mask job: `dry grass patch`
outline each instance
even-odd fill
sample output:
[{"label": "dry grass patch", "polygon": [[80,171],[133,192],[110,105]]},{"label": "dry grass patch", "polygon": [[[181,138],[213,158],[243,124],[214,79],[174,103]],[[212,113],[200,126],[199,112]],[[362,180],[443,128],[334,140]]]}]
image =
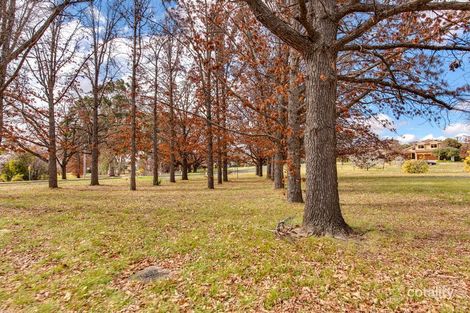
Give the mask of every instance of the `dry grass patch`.
[{"label": "dry grass patch", "polygon": [[[203,177],[192,177],[191,181],[152,187],[148,178],[140,179],[138,192],[129,192],[125,180],[109,180],[101,187],[89,187],[85,181],[65,182],[60,190],[48,190],[44,184],[0,185],[0,230],[8,230],[0,232],[0,311],[23,312],[64,312],[81,311],[148,312],[196,311],[201,312],[250,312],[271,311],[275,312],[352,311],[464,312],[469,310],[470,254],[470,177],[458,172],[456,168],[432,168],[428,175],[405,176],[394,168],[366,172],[340,166],[340,197],[347,221],[357,230],[365,233],[362,240],[341,241],[329,238],[308,238],[290,242],[276,239],[272,232],[278,221],[295,215],[294,223],[300,223],[303,206],[286,203],[281,192],[274,191],[268,181],[245,174],[213,191],[206,190]],[[127,279],[135,272],[150,265],[157,265],[173,271],[168,279],[145,284]],[[423,294],[431,290],[452,291],[451,296]]]}]

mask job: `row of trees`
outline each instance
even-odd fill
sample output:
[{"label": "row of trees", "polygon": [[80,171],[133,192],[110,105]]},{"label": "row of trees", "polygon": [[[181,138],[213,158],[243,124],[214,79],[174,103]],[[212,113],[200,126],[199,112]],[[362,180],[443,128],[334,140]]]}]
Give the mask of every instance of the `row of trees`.
[{"label": "row of trees", "polygon": [[[388,143],[379,139],[371,130],[370,121],[386,110],[396,116],[421,114],[434,117],[439,110],[458,108],[468,97],[468,86],[449,87],[443,75],[446,69],[459,70],[468,49],[468,3],[460,2],[407,1],[385,2],[318,0],[282,0],[276,1],[248,0],[236,2],[196,0],[164,1],[165,14],[158,14],[159,3],[148,0],[110,1],[88,1],[36,2],[29,4],[5,1],[1,20],[2,52],[0,74],[2,123],[0,127],[4,145],[11,149],[27,151],[49,163],[49,187],[57,187],[57,163],[62,169],[64,179],[68,163],[91,155],[91,185],[99,185],[99,160],[107,157],[111,172],[129,160],[131,189],[136,190],[136,165],[139,160],[150,160],[153,166],[153,183],[157,185],[160,165],[168,168],[171,183],[176,181],[175,170],[180,165],[183,179],[188,179],[189,168],[207,167],[207,188],[228,181],[228,163],[248,158],[257,166],[257,174],[261,176],[265,164],[276,188],[287,188],[287,199],[292,202],[303,202],[300,169],[301,160],[306,159],[307,187],[303,227],[310,234],[348,235],[351,231],[341,215],[337,185],[336,160],[340,156],[362,155],[388,149]],[[18,38],[9,38],[16,32]]]}]

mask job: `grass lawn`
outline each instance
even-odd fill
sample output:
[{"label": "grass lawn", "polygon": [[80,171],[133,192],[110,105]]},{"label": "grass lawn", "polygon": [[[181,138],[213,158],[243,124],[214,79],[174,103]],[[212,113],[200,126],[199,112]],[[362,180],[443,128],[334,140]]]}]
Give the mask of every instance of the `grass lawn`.
[{"label": "grass lawn", "polygon": [[[365,171],[339,165],[341,202],[346,220],[354,229],[365,233],[361,238],[345,241],[328,238],[306,238],[293,243],[277,239],[270,230],[275,228],[277,222],[289,216],[295,216],[296,223],[301,221],[303,206],[285,202],[283,191],[274,191],[270,182],[251,174],[231,175],[231,182],[211,191],[205,189],[206,183],[202,175],[191,177],[191,181],[152,187],[150,177],[139,178],[137,192],[129,192],[126,179],[105,180],[103,186],[91,187],[84,181],[71,181],[62,184],[59,190],[49,190],[45,183],[0,185],[0,312],[170,312],[174,311],[219,312],[294,312],[347,311],[470,312],[470,175],[462,172],[463,165],[446,163],[433,166],[430,173],[422,175],[404,175],[395,167]],[[158,265],[172,271],[170,278],[150,283],[143,283],[127,279],[135,272],[150,265]]]}]

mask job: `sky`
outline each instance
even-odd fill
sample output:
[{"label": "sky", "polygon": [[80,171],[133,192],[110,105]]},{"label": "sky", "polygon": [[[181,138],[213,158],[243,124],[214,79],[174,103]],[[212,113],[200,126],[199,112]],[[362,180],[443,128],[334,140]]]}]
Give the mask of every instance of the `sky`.
[{"label": "sky", "polygon": [[[403,143],[407,143],[418,140],[425,139],[441,139],[465,135],[470,136],[470,114],[456,111],[444,111],[440,113],[439,122],[433,122],[420,117],[403,117],[398,120],[394,118],[392,114],[385,112],[379,114],[378,118],[387,121],[393,130],[383,127],[383,123],[376,121],[370,121],[372,129],[382,138],[393,138],[398,140]],[[470,67],[468,55],[464,60],[464,64],[455,71],[446,73],[450,88],[467,84],[470,84]],[[157,17],[163,16],[164,10],[159,0],[151,0],[154,11]],[[125,42],[121,42],[121,46],[123,53],[120,55],[125,59],[127,54]],[[470,111],[470,102],[466,106]],[[124,72],[122,76],[127,76]]]},{"label": "sky", "polygon": [[[451,111],[442,112],[438,123],[429,121],[424,118],[416,117],[409,118],[404,117],[399,120],[395,119],[392,114],[383,113],[379,118],[383,118],[390,122],[394,130],[389,130],[383,127],[383,123],[377,122],[372,122],[372,127],[377,134],[384,138],[393,138],[398,140],[403,143],[407,143],[418,140],[425,139],[442,139],[450,137],[454,137],[464,135],[470,136],[470,113],[466,113]],[[464,64],[454,72],[446,73],[450,87],[470,84],[470,67],[469,58],[467,55],[464,60]],[[164,10],[161,6],[160,1],[152,1],[156,3],[157,11],[163,15]],[[470,109],[470,103],[467,107]]]},{"label": "sky", "polygon": [[470,115],[466,117],[459,113],[444,113],[441,123],[431,122],[423,118],[416,117],[412,119],[408,119],[404,118],[399,120],[395,120],[387,115],[393,123],[395,130],[390,130],[379,127],[377,127],[376,131],[382,138],[393,138],[398,140],[403,143],[407,143],[418,140],[431,139],[437,139],[452,138],[464,135],[470,136]]},{"label": "sky", "polygon": [[[470,113],[455,111],[442,111],[439,117],[439,122],[432,122],[424,118],[419,117],[394,119],[392,114],[382,113],[379,118],[389,121],[394,130],[389,130],[383,127],[382,123],[372,122],[372,129],[383,138],[394,138],[404,143],[408,143],[413,141],[425,139],[436,139],[453,138],[464,135],[470,136]],[[469,57],[465,58],[463,66],[454,72],[449,72],[447,76],[450,86],[461,86],[465,84],[470,84],[470,70]],[[470,103],[467,103],[466,108],[470,111]]]}]

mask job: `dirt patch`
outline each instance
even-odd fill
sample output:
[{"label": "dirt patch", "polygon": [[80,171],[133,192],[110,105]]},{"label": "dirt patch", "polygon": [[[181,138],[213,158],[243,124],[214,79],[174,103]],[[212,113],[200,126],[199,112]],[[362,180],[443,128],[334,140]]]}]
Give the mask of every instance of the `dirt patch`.
[{"label": "dirt patch", "polygon": [[131,279],[139,281],[146,283],[150,282],[167,278],[170,276],[171,272],[168,270],[155,265],[154,265],[147,267],[142,270],[139,271],[130,277]]}]

